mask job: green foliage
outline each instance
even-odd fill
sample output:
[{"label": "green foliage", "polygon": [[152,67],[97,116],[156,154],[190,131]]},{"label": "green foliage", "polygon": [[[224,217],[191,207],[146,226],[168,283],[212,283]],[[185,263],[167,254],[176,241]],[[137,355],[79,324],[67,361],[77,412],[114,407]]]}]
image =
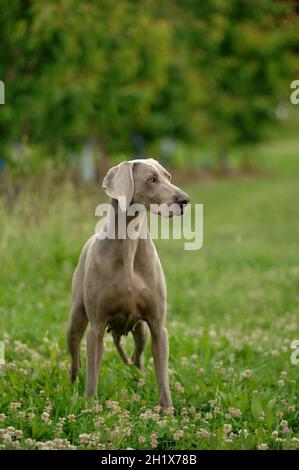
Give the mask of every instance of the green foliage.
[{"label": "green foliage", "polygon": [[13,140],[42,144],[54,154],[58,150],[80,147],[88,139],[95,139],[106,153],[130,150],[132,135],[142,134],[148,143],[166,135],[190,142],[200,142],[224,150],[234,144],[247,144],[263,139],[266,125],[273,120],[275,104],[288,93],[295,61],[292,52],[298,38],[296,17],[287,3],[270,0],[247,0],[165,1],[145,0],[141,2],[130,0],[49,0],[28,2],[24,0],[2,0],[1,8],[0,77],[6,84],[6,105],[0,108],[0,139],[3,144]]},{"label": "green foliage", "polygon": [[[295,68],[295,57],[291,53],[293,46],[298,43],[299,37],[296,28],[296,17],[291,15],[290,5],[266,0],[210,0],[203,2],[191,2],[187,1],[175,2],[164,2],[163,16],[172,19],[177,34],[173,37],[177,55],[181,57],[187,56],[187,79],[192,75],[190,92],[185,81],[183,86],[191,104],[189,112],[182,115],[189,116],[187,127],[194,139],[196,133],[203,140],[206,136],[222,149],[233,144],[242,144],[255,143],[265,136],[265,126],[274,120],[275,105],[287,95]],[[170,106],[178,106],[179,99],[169,100]]]},{"label": "green foliage", "polygon": [[43,141],[53,147],[62,142],[68,145],[81,144],[88,137],[95,137],[105,144],[108,138],[110,144],[125,143],[135,129],[143,127],[150,111],[150,105],[157,90],[166,84],[166,67],[168,59],[169,28],[166,23],[142,14],[142,7],[130,2],[64,0],[39,2],[4,2],[3,10],[7,12],[1,46],[1,62],[7,65],[4,74],[7,91],[7,105],[1,117],[4,132],[1,137],[19,138],[23,135],[34,141]]}]

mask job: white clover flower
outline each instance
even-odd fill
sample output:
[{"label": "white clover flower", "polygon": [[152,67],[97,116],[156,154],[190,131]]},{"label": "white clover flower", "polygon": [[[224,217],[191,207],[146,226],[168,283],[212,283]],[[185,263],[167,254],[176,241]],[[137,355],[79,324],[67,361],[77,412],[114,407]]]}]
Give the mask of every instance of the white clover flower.
[{"label": "white clover flower", "polygon": [[262,443],[258,445],[258,450],[268,450],[268,445],[266,443]]},{"label": "white clover flower", "polygon": [[184,435],[184,431],[182,430],[178,430],[174,433],[173,438],[174,436],[174,440],[178,440],[182,438]]}]

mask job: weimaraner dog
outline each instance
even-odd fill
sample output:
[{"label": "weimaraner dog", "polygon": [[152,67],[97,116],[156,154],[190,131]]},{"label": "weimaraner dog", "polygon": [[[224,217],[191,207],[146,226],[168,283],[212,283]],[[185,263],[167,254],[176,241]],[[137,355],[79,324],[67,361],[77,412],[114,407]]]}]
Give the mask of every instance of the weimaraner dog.
[{"label": "weimaraner dog", "polygon": [[[146,237],[125,238],[113,237],[99,237],[95,235],[89,239],[83,248],[77,267],[74,273],[72,287],[72,305],[67,335],[68,346],[71,356],[70,379],[74,381],[80,367],[80,343],[88,323],[90,327],[87,336],[87,374],[86,397],[97,396],[97,392],[103,349],[103,339],[106,328],[111,331],[116,347],[125,363],[132,363],[143,370],[143,352],[146,346],[150,330],[152,341],[152,350],[159,394],[159,402],[162,410],[172,406],[172,402],[169,388],[168,367],[169,348],[166,321],[167,308],[165,279],[158,255],[148,232]],[[109,170],[103,181],[103,188],[110,197],[111,211],[106,227],[112,224],[117,226],[119,212],[124,211],[125,227],[135,218],[128,214],[129,206],[136,203],[144,205],[145,211],[151,209],[153,204],[175,207],[167,216],[181,215],[190,200],[187,194],[171,183],[171,175],[155,160],[150,158],[122,162]],[[120,344],[120,337],[131,330],[136,345],[130,362],[127,358]],[[125,207],[120,201],[125,197]]]}]

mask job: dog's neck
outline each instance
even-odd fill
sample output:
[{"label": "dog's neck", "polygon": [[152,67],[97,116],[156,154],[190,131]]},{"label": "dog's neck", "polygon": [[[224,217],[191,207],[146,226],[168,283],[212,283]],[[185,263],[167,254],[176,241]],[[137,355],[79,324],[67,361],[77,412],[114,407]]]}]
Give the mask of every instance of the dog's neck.
[{"label": "dog's neck", "polygon": [[[141,214],[137,213],[136,215],[129,215],[125,212],[121,211],[118,201],[112,198],[110,202],[111,206],[111,210],[108,219],[108,233],[115,233],[115,241],[118,245],[117,253],[119,257],[123,262],[126,276],[130,286],[134,270],[134,262],[141,236],[141,230],[144,230],[144,225],[142,229],[142,224],[147,224],[147,215],[145,211]],[[134,238],[130,237],[130,229],[134,231]]]}]

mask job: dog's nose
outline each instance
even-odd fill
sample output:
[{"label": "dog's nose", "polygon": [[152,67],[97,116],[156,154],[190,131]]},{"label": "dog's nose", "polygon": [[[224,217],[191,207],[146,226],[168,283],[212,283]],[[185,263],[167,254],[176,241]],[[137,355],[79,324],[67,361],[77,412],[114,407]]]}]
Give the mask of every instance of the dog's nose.
[{"label": "dog's nose", "polygon": [[190,196],[189,198],[188,194],[184,193],[179,193],[176,197],[176,202],[181,205],[187,205],[190,201]]}]

